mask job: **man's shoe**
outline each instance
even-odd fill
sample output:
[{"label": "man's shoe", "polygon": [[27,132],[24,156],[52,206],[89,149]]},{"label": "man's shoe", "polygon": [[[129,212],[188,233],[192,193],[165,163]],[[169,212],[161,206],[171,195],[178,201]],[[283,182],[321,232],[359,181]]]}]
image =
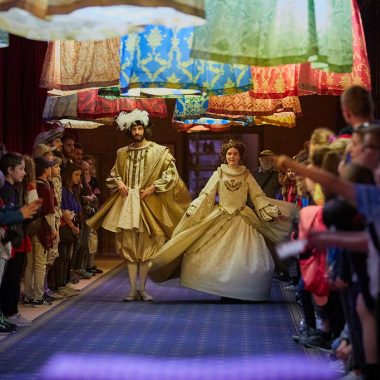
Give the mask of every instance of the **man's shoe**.
[{"label": "man's shoe", "polygon": [[94,266],[90,268],[85,269],[89,272],[92,272],[98,274],[100,274],[104,272],[104,271],[100,269],[95,266]]},{"label": "man's shoe", "polygon": [[65,287],[62,287],[58,289],[57,293],[59,294],[64,298],[68,298],[70,297],[79,295],[79,292],[75,292],[74,290],[71,290]]},{"label": "man's shoe", "polygon": [[2,328],[2,332],[5,333],[7,333],[7,331],[14,332],[17,330],[17,325],[14,324],[9,322],[4,316],[1,312],[0,314],[0,327]]},{"label": "man's shoe", "polygon": [[152,302],[154,300],[152,295],[146,290],[144,289],[139,292],[141,299],[146,302]]},{"label": "man's shoe", "polygon": [[129,294],[123,299],[123,301],[128,302],[139,301],[140,299],[140,293],[136,290],[131,290]]},{"label": "man's shoe", "polygon": [[80,292],[80,289],[78,289],[73,286],[74,284],[70,282],[66,284],[65,289],[68,289],[76,292]]},{"label": "man's shoe", "polygon": [[42,299],[36,299],[32,301],[32,306],[35,307],[48,306],[52,305],[52,302],[47,299],[43,297]]},{"label": "man's shoe", "polygon": [[[84,270],[79,269],[75,270],[74,271],[73,276],[75,280],[75,276],[78,276],[79,279],[90,279],[93,275],[93,273],[90,273]],[[71,277],[70,276],[70,281],[73,282]]]},{"label": "man's shoe", "polygon": [[18,313],[11,316],[7,317],[6,318],[7,322],[15,325],[18,327],[28,327],[32,325],[32,322],[22,317],[20,313]]},{"label": "man's shoe", "polygon": [[50,299],[54,301],[55,300],[62,299],[65,297],[57,292],[53,291],[49,289],[45,294],[46,294],[46,296],[50,297]]},{"label": "man's shoe", "polygon": [[307,338],[314,336],[317,332],[314,328],[308,326],[305,320],[303,318],[300,322],[299,329],[299,334],[297,335],[293,335],[292,338],[295,343],[301,343],[301,341]]},{"label": "man's shoe", "polygon": [[290,280],[289,274],[283,271],[279,272],[274,274],[274,279],[278,280],[282,282],[289,282]]},{"label": "man's shoe", "polygon": [[33,305],[33,299],[25,297],[23,301],[23,305],[28,307],[32,307]]},{"label": "man's shoe", "polygon": [[81,278],[80,276],[79,276],[75,273],[71,273],[70,276],[70,282],[74,284],[79,283],[79,282]]},{"label": "man's shoe", "polygon": [[55,298],[54,298],[50,296],[46,293],[44,293],[43,298],[44,299],[49,302],[52,303],[53,303],[54,300],[55,302]]},{"label": "man's shoe", "polygon": [[91,279],[94,274],[95,276],[95,273],[89,272],[85,271],[87,270],[82,270],[80,276],[81,277],[84,279]]},{"label": "man's shoe", "polygon": [[316,335],[306,337],[300,340],[300,343],[304,345],[307,348],[317,348],[321,350],[322,351],[328,352],[332,352],[331,346],[332,340],[333,342],[332,335],[332,334],[327,332],[317,331]]},{"label": "man's shoe", "polygon": [[0,335],[6,335],[11,334],[15,332],[17,331],[13,329],[6,324],[2,322],[0,322]]}]

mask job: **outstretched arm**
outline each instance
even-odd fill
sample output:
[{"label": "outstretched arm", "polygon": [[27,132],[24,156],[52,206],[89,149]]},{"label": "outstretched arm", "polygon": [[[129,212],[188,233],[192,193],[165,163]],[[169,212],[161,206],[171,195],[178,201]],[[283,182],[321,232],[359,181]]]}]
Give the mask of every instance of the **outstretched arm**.
[{"label": "outstretched arm", "polygon": [[351,203],[355,205],[356,203],[356,192],[354,184],[348,181],[342,179],[324,170],[314,167],[308,167],[293,160],[287,156],[281,155],[275,159],[276,165],[280,170],[284,170],[289,168],[294,170],[298,174],[304,177],[308,177],[318,183],[330,192],[342,196]]},{"label": "outstretched arm", "polygon": [[321,249],[332,247],[338,247],[347,249],[352,251],[359,252],[367,253],[368,249],[369,235],[365,232],[353,232],[347,233],[347,231],[327,231],[323,232],[311,231],[307,237],[308,241],[308,245],[314,248]]}]

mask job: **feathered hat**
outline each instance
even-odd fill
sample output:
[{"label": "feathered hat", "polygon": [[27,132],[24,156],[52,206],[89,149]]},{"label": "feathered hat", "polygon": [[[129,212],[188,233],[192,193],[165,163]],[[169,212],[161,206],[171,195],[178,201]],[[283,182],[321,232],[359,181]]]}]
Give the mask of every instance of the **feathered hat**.
[{"label": "feathered hat", "polygon": [[149,115],[147,111],[139,110],[141,109],[134,109],[133,111],[129,112],[130,113],[124,111],[120,112],[120,113],[116,119],[116,122],[118,126],[118,129],[122,131],[126,130],[130,130],[132,126],[138,125],[138,122],[145,127],[151,126],[151,124],[149,120]]}]

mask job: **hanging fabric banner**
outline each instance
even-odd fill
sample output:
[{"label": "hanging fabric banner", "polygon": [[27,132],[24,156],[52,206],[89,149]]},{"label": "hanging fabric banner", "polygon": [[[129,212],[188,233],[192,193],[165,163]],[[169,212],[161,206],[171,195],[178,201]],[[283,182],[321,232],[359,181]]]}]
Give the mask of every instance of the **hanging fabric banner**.
[{"label": "hanging fabric banner", "polygon": [[91,90],[84,92],[78,93],[78,116],[82,118],[89,118],[93,119],[105,117],[116,116],[118,115],[120,111],[131,111],[136,108],[147,111],[152,116],[162,118],[167,117],[168,113],[166,105],[165,99],[161,98],[127,98],[123,97],[115,98],[98,97],[98,90]]},{"label": "hanging fabric banner", "polygon": [[72,41],[57,41],[49,43],[46,54],[41,77],[40,86],[48,89],[69,90],[75,90],[94,87],[105,87],[119,84],[120,65],[119,67],[119,56],[120,38],[115,38],[109,40],[80,42]]},{"label": "hanging fabric banner", "polygon": [[176,106],[174,112],[174,118],[178,119],[195,118],[199,118],[205,114],[208,107],[208,98],[201,95],[187,95],[185,96],[181,96],[176,99]]},{"label": "hanging fabric banner", "polygon": [[334,72],[351,72],[353,58],[352,49],[351,0],[205,0],[207,23],[195,28],[191,56],[195,58],[212,60],[227,63],[245,64],[255,66],[276,66],[285,64],[311,62],[318,67]]},{"label": "hanging fabric banner", "polygon": [[[0,0],[0,11],[8,10],[13,7],[17,7],[29,12],[35,16],[41,18],[47,18],[47,17],[59,14],[65,14],[81,8],[93,6],[99,6],[99,0],[43,0],[12,1],[8,0]],[[200,17],[204,17],[204,0],[160,0],[159,3],[160,7],[169,7],[183,13]],[[134,5],[138,4],[139,7],[155,7],[151,11],[157,11],[157,0],[101,0],[102,9],[106,6],[123,5]]]},{"label": "hanging fabric banner", "polygon": [[216,62],[190,58],[190,50],[192,43],[194,28],[171,29],[160,26],[147,26],[143,32],[131,34],[121,38],[121,69],[120,82],[122,94],[126,94],[130,88],[159,87],[194,89],[211,94],[230,94],[249,90],[251,86],[251,75],[249,66],[223,64]]},{"label": "hanging fabric banner", "polygon": [[48,96],[46,99],[45,105],[43,113],[43,119],[48,120],[66,118],[77,118],[78,114],[77,111],[78,103],[78,99],[77,94],[73,94],[68,96]]},{"label": "hanging fabric banner", "polygon": [[175,28],[201,25],[205,23],[204,16],[204,0],[198,0],[141,0],[137,1],[107,0],[103,1],[79,0],[0,0],[0,28],[6,31],[29,39],[46,41],[65,40],[86,41],[91,40],[96,41],[118,37],[141,30],[147,25],[161,25]]},{"label": "hanging fabric banner", "polygon": [[352,0],[352,7],[353,52],[353,65],[352,72],[348,73],[335,73],[313,68],[310,63],[285,65],[273,67],[265,67],[251,66],[252,73],[253,89],[249,91],[251,96],[257,99],[272,99],[281,98],[289,96],[299,96],[316,94],[321,95],[334,95],[338,96],[347,88],[353,85],[360,85],[371,91],[370,70],[367,55],[364,32],[361,20],[360,13],[356,0]]},{"label": "hanging fabric banner", "polygon": [[215,114],[234,115],[268,116],[269,115],[280,112],[290,111],[297,115],[301,115],[301,106],[298,97],[286,97],[282,99],[255,99],[250,96],[248,92],[238,94],[222,96],[211,96],[209,99],[209,103],[207,113]]}]

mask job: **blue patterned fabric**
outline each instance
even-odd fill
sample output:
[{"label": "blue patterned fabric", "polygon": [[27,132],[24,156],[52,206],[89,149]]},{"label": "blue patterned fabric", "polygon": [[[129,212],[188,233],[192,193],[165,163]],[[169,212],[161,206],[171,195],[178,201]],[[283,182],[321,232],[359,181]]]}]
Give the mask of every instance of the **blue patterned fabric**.
[{"label": "blue patterned fabric", "polygon": [[174,118],[179,119],[191,118],[195,118],[200,117],[205,114],[208,107],[208,98],[201,95],[188,95],[177,98],[176,105],[174,113]]},{"label": "blue patterned fabric", "polygon": [[121,64],[120,82],[122,94],[126,94],[129,88],[144,87],[162,87],[195,89],[212,94],[231,94],[246,91],[252,88],[251,73],[249,66],[232,64],[233,65],[191,58],[190,53],[194,31],[193,27],[177,29],[171,29],[161,26],[146,26],[144,32],[125,35],[121,40],[120,64]]}]

